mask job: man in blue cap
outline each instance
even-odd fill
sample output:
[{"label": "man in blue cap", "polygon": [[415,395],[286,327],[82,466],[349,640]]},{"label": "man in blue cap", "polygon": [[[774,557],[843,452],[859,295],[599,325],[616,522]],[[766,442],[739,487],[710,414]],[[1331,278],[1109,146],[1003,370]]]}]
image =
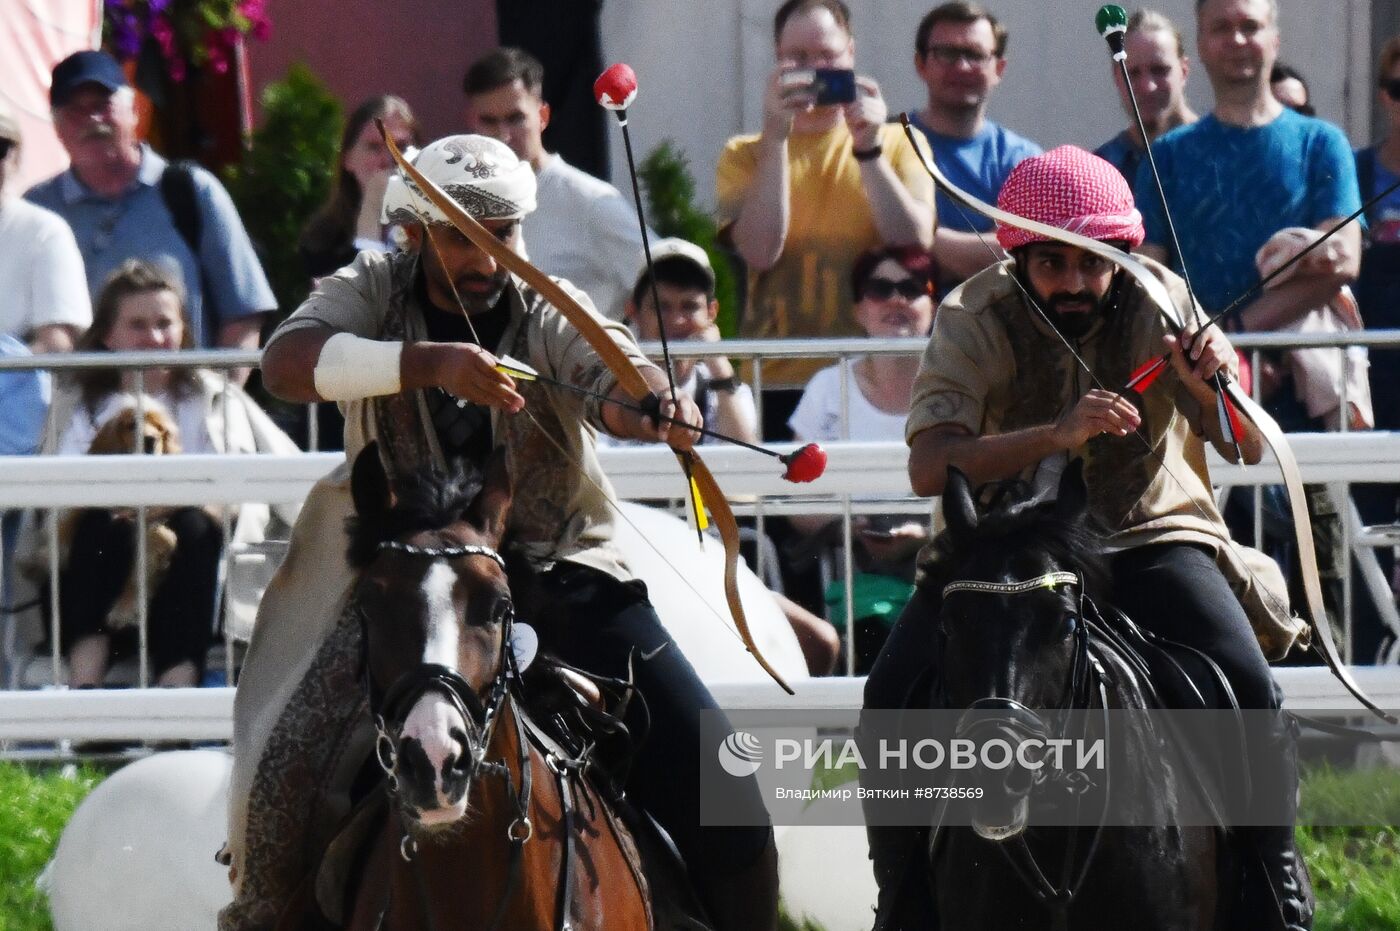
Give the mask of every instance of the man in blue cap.
[{"label": "man in blue cap", "polygon": [[276,301],[231,198],[212,174],[192,164],[167,162],[139,140],[133,90],[116,60],[103,51],[77,51],[54,66],[49,96],[55,129],[71,160],[71,168],[31,188],[26,198],[61,215],[72,228],[84,258],[90,292],[96,294],[109,274],[126,259],[141,258],[177,272],[189,297],[189,310],[199,346],[257,348],[264,313],[276,308]]}]

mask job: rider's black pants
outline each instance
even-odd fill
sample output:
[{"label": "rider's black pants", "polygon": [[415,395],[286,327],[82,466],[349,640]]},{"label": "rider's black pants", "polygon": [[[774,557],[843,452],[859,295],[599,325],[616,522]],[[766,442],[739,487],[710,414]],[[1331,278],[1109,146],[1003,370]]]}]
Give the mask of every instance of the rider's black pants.
[{"label": "rider's black pants", "polygon": [[[633,761],[625,788],[628,798],[651,814],[670,834],[691,873],[718,878],[742,871],[758,860],[768,843],[770,830],[767,826],[700,826],[700,781],[703,762],[716,761],[716,748],[701,748],[701,713],[720,710],[713,697],[661,624],[640,581],[624,583],[594,568],[561,562],[541,577],[541,602],[536,618],[543,648],[571,664],[599,675],[624,679],[628,676],[628,656],[636,650],[632,675],[646,705],[633,701],[624,720],[633,734],[644,734]],[[750,776],[733,796],[752,813],[765,812],[757,782]]]}]

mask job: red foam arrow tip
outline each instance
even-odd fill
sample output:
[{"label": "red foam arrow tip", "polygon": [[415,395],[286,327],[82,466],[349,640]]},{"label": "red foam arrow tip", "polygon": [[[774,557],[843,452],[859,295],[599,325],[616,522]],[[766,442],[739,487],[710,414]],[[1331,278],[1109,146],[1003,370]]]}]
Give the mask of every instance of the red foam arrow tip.
[{"label": "red foam arrow tip", "polygon": [[787,466],[783,478],[795,483],[806,483],[814,481],[824,473],[828,458],[826,451],[814,443],[809,443],[789,454],[780,458]]},{"label": "red foam arrow tip", "polygon": [[634,72],[629,65],[619,62],[611,66],[599,76],[594,85],[595,98],[601,106],[611,110],[624,110],[634,101],[637,91],[637,80]]}]

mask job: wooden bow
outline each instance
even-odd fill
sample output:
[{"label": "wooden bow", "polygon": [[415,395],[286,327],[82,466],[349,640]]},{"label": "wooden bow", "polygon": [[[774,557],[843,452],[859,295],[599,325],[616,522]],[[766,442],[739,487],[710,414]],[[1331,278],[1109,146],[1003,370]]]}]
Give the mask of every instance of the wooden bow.
[{"label": "wooden bow", "polygon": [[[380,130],[388,150],[399,168],[422,195],[445,215],[451,224],[479,249],[539,293],[578,330],[617,379],[622,389],[640,405],[652,396],[652,389],[630,358],[594,317],[554,280],[498,239],[438,186],[407,161],[381,125]],[[727,602],[737,630],[747,650],[764,671],[790,695],[796,694],[762,654],[753,638],[739,595],[738,576],[740,545],[738,526],[725,495],[697,452],[691,450],[688,455],[691,476],[708,506],[713,523],[720,535],[724,550],[724,587]]]}]

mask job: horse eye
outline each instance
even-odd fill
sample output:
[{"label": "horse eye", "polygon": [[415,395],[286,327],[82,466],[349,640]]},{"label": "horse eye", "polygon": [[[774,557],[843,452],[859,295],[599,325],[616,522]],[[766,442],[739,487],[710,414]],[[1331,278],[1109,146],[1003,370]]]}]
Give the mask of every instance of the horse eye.
[{"label": "horse eye", "polygon": [[1075,634],[1077,630],[1079,621],[1075,615],[1071,614],[1065,616],[1062,620],[1062,639],[1067,639]]}]

